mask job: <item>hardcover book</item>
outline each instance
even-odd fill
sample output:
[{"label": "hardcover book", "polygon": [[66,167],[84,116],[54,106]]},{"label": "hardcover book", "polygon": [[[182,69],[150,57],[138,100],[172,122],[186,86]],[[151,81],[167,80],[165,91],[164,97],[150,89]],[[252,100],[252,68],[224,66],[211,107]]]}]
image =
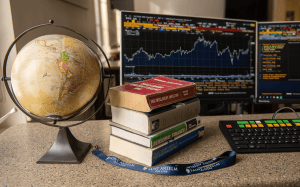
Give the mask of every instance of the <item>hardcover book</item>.
[{"label": "hardcover book", "polygon": [[142,112],[119,107],[111,106],[112,114],[112,121],[116,123],[132,129],[137,131],[142,134],[148,135],[168,127],[196,116],[200,114],[200,102],[198,98],[194,98],[176,103],[159,108],[154,110],[150,112]]},{"label": "hardcover book", "polygon": [[115,135],[110,135],[110,145],[109,149],[114,152],[139,162],[148,166],[152,166],[167,157],[184,147],[196,140],[202,136],[204,132],[204,126],[197,126],[197,127],[178,136],[171,140],[160,145],[154,148],[147,148],[143,146],[128,141],[114,136]]},{"label": "hardcover book", "polygon": [[194,128],[198,125],[200,125],[201,120],[199,115],[188,120],[179,123],[162,130],[150,135],[144,135],[131,130],[131,129],[125,127],[111,122],[112,132],[111,134],[115,136],[126,140],[135,143],[149,148],[153,148],[165,142],[170,140],[179,135]]},{"label": "hardcover book", "polygon": [[181,80],[174,79],[162,76],[158,76],[153,78],[142,81],[132,83],[120,86],[110,88],[109,93],[111,105],[118,107],[122,107],[134,110],[146,112],[150,112],[154,109],[158,108],[174,103],[188,99],[196,96],[197,94],[196,87],[195,83],[190,82]]}]

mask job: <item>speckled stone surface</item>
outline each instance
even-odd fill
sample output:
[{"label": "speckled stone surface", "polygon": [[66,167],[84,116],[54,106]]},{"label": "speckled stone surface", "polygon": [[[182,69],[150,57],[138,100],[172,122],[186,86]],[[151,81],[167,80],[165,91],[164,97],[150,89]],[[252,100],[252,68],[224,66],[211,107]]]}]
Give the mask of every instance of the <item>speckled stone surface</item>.
[{"label": "speckled stone surface", "polygon": [[[0,136],[0,186],[257,186],[300,186],[300,152],[280,153],[242,154],[237,154],[237,161],[235,165],[224,169],[208,172],[186,176],[165,176],[149,174],[125,169],[114,166],[104,162],[91,154],[91,149],[81,164],[36,164],[36,160],[46,152],[51,146],[54,141],[57,134],[58,128],[49,127],[38,123],[23,124],[16,125],[3,132]],[[223,116],[202,117],[202,122],[205,126],[204,138],[196,141],[160,162],[158,165],[170,163],[175,164],[197,162],[213,158],[230,149],[230,148],[218,127],[219,120],[248,120],[271,119],[272,114],[263,114],[259,115]],[[137,163],[135,161],[109,151],[109,135],[111,130],[107,121],[89,121],[81,125],[69,128],[77,139],[85,142],[89,142],[93,145],[98,145],[100,150],[109,156],[116,156],[126,162]],[[293,119],[297,117],[293,114],[289,113],[277,114],[277,119]]]}]

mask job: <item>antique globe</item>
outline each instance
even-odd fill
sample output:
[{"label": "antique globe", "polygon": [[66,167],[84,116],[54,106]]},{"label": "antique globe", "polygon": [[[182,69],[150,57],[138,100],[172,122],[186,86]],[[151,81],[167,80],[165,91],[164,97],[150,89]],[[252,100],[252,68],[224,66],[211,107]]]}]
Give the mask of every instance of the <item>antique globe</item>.
[{"label": "antique globe", "polygon": [[[67,120],[79,115],[88,109],[95,101],[101,89],[103,80],[103,74],[102,65],[99,56],[90,46],[83,42],[70,36],[55,34],[41,36],[30,41],[19,51],[12,65],[11,72],[11,77],[6,77],[7,58],[13,46],[19,39],[22,36],[29,31],[38,27],[48,25],[53,26],[53,20],[48,23],[36,26],[29,29],[19,35],[10,47],[5,58],[3,66],[3,80],[6,88],[10,96],[18,108],[30,117],[37,121],[50,126],[59,127],[59,131],[56,140],[50,149],[36,163],[80,163],[87,153],[91,146],[91,144],[79,141],[72,134],[69,127],[81,124],[90,118],[74,124],[66,126],[57,124],[57,122]],[[86,39],[84,36],[68,28],[61,26],[55,26],[73,31]],[[92,40],[102,52],[106,59],[109,66],[106,56],[101,48]],[[100,110],[101,104],[93,115]],[[7,81],[11,81],[9,85]]]},{"label": "antique globe", "polygon": [[46,35],[37,38],[31,41],[24,46],[17,55],[12,66],[11,75],[11,82],[15,96],[20,104],[29,112],[39,117],[47,119],[54,119],[58,120],[66,118],[77,112],[87,104],[95,95],[101,79],[100,72],[100,67],[96,55],[83,42],[71,37],[63,35]]}]

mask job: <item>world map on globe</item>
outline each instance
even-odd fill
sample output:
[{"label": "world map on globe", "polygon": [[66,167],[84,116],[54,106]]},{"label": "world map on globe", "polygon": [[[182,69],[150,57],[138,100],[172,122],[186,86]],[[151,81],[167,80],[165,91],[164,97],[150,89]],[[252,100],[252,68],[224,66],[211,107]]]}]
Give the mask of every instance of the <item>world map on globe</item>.
[{"label": "world map on globe", "polygon": [[17,55],[12,66],[11,75],[11,82],[13,91],[19,103],[29,112],[37,116],[44,118],[51,116],[58,116],[65,117],[71,115],[80,110],[90,101],[94,98],[101,81],[101,71],[96,54],[85,44],[79,40],[65,35],[45,35],[37,38],[31,41],[24,46]]}]

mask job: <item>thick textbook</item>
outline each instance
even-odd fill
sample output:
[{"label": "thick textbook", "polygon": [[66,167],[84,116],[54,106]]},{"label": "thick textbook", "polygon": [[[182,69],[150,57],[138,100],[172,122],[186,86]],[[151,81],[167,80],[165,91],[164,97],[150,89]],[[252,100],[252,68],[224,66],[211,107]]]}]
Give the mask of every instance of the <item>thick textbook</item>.
[{"label": "thick textbook", "polygon": [[150,112],[154,109],[158,108],[174,103],[188,99],[196,96],[197,94],[196,87],[195,83],[190,82],[181,80],[174,79],[162,76],[158,76],[150,79],[110,88],[109,93],[111,105],[119,107],[122,107],[134,110],[146,112]]},{"label": "thick textbook", "polygon": [[147,148],[143,146],[133,143],[117,137],[110,135],[110,144],[109,149],[114,152],[139,162],[148,166],[152,166],[167,157],[196,140],[203,135],[204,131],[204,126],[200,126],[175,137],[174,139],[164,143],[154,148]]},{"label": "thick textbook", "polygon": [[111,106],[112,116],[112,121],[119,124],[137,131],[142,134],[147,135],[151,134],[168,127],[191,118],[199,115],[200,111],[200,102],[198,98],[194,98],[176,103],[156,109],[150,112],[142,112],[119,107]]},{"label": "thick textbook", "polygon": [[190,119],[171,126],[167,128],[150,135],[143,135],[123,126],[113,123],[110,124],[112,128],[112,132],[111,134],[118,137],[126,140],[149,148],[153,148],[181,134],[194,128],[199,125],[200,125],[201,119],[200,121],[200,116],[197,116]]}]

